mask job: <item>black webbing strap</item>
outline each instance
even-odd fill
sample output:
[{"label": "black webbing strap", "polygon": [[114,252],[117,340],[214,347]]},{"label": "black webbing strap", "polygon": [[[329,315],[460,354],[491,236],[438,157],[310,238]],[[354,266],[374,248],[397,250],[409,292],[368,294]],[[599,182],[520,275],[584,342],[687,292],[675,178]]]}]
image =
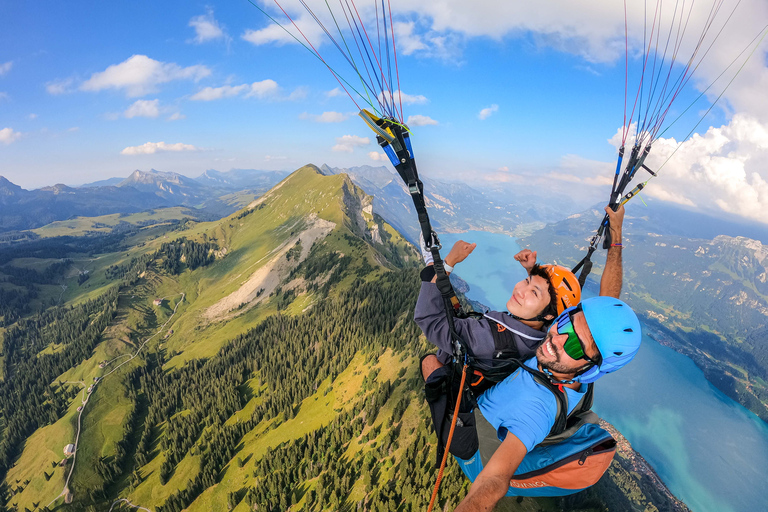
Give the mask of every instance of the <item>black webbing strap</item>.
[{"label": "black webbing strap", "polygon": [[409,133],[403,125],[383,119],[374,119],[369,117],[366,122],[374,121],[381,130],[386,130],[385,134],[394,136],[388,140],[381,135],[377,135],[377,141],[389,157],[399,175],[404,182],[412,198],[418,217],[421,232],[426,247],[432,254],[437,286],[444,301],[444,307],[454,347],[453,354],[460,361],[466,353],[466,344],[456,332],[453,317],[461,311],[461,305],[451,284],[439,251],[441,247],[439,240],[431,225],[423,193],[423,184],[419,178],[417,169],[412,150]]},{"label": "black webbing strap", "polygon": [[[624,197],[624,191],[640,168],[644,169],[655,177],[656,174],[650,169],[644,163],[651,149],[651,144],[643,146],[635,144],[632,149],[629,159],[623,173],[620,173],[625,149],[623,145],[619,150],[619,155],[610,198],[609,205],[614,211],[645,187],[642,182]],[[596,233],[591,240],[586,256],[570,271],[576,275],[581,269],[581,273],[578,278],[580,286],[583,288],[587,278],[593,268],[591,258],[597,247],[598,242],[602,237],[603,243],[603,249],[610,249],[612,242],[610,229],[609,216],[605,214]]]}]

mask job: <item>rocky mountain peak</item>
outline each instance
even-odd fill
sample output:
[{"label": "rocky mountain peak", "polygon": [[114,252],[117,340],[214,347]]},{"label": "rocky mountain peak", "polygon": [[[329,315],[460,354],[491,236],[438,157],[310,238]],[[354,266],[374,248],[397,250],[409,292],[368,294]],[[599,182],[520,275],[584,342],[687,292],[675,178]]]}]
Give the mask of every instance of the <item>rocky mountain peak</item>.
[{"label": "rocky mountain peak", "polygon": [[744,248],[754,253],[755,258],[761,263],[768,257],[768,246],[762,244],[760,241],[741,236],[733,237],[725,235],[719,235],[714,239],[714,243],[724,245],[729,245]]},{"label": "rocky mountain peak", "polygon": [[11,182],[3,176],[0,176],[0,195],[10,196],[19,194],[25,191],[19,186]]}]

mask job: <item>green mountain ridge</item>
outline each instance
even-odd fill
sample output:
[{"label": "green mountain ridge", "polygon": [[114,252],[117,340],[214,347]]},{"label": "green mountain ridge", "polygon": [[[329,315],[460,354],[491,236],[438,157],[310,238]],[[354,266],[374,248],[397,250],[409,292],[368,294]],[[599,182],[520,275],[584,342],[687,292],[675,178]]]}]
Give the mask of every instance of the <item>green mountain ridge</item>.
[{"label": "green mountain ridge", "polygon": [[[419,253],[371,209],[371,199],[345,175],[323,176],[315,166],[304,166],[247,207],[217,222],[180,222],[138,227],[120,234],[35,241],[24,257],[17,251],[0,260],[0,270],[26,269],[50,276],[39,289],[38,314],[26,314],[3,328],[0,434],[1,505],[10,510],[106,510],[120,498],[157,512],[228,510],[425,510],[436,475],[433,435],[417,369],[418,357],[430,348],[413,322],[412,311],[418,289]],[[634,467],[629,453],[617,458],[608,475],[595,488],[566,499],[504,500],[498,510],[675,510],[681,507]],[[467,483],[454,464],[449,464],[441,489],[439,509],[451,510],[466,492]],[[60,466],[65,445],[77,442],[76,455]],[[59,259],[41,258],[54,252]]]}]

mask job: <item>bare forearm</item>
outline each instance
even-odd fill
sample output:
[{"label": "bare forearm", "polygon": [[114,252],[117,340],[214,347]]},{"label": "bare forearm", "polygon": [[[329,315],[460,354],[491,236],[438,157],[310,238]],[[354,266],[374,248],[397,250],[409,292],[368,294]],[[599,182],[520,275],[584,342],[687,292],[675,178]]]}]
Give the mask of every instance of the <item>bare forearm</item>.
[{"label": "bare forearm", "polygon": [[491,511],[499,500],[505,495],[509,487],[509,480],[498,476],[487,478],[478,478],[472,485],[468,494],[455,510],[455,512],[472,512]]},{"label": "bare forearm", "polygon": [[612,245],[608,250],[605,268],[601,279],[600,296],[608,296],[616,298],[620,297],[622,287],[623,275],[622,250],[623,251],[621,230],[611,229],[611,236]]}]

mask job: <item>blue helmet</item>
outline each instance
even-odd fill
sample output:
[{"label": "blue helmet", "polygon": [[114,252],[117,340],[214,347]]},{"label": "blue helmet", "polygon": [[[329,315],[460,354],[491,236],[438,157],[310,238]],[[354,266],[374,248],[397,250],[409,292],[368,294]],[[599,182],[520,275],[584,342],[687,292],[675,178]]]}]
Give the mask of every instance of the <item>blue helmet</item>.
[{"label": "blue helmet", "polygon": [[584,383],[592,383],[602,376],[617,370],[631,361],[639,349],[642,335],[640,323],[636,315],[630,307],[621,300],[611,297],[595,297],[584,300],[581,305],[588,326],[597,347],[602,357],[601,365],[591,367],[585,372],[577,376],[574,381]]}]

